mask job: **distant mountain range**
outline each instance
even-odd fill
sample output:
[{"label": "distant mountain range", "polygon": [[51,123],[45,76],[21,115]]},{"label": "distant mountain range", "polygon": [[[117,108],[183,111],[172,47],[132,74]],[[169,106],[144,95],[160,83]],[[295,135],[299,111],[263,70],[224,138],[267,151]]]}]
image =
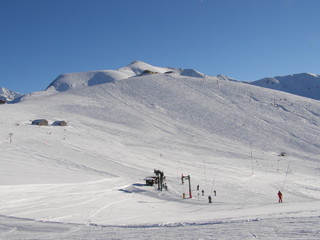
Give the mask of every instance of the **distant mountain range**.
[{"label": "distant mountain range", "polygon": [[130,64],[117,70],[105,70],[85,72],[75,73],[71,73],[63,74],[59,76],[48,86],[47,90],[55,90],[61,92],[66,91],[77,88],[87,86],[91,86],[111,82],[113,82],[143,75],[156,74],[173,74],[183,76],[202,78],[216,78],[222,80],[233,80],[225,76],[220,75],[215,77],[208,76],[193,69],[172,68],[168,67],[156,67],[144,62],[140,61],[135,61]]},{"label": "distant mountain range", "polygon": [[264,78],[260,80],[249,83],[250,84],[266,88],[274,89],[275,90],[282,91],[301,96],[315,99],[320,101],[320,76],[316,74],[306,73],[302,73],[298,74],[294,74],[285,76],[280,76]]},{"label": "distant mountain range", "polygon": [[22,96],[22,94],[16,92],[2,87],[0,87],[0,99],[6,101],[6,102],[10,102],[17,98]]},{"label": "distant mountain range", "polygon": [[[143,75],[154,74],[173,74],[181,76],[186,76],[199,78],[203,80],[208,79],[215,80],[238,81],[236,80],[224,75],[210,76],[192,69],[188,69],[167,67],[157,67],[141,61],[135,61],[126,66],[115,70],[103,70],[74,73],[67,73],[59,75],[46,89],[50,91],[53,90],[61,92],[88,86],[92,86],[110,82],[120,81],[126,79]],[[302,73],[298,74],[283,76],[269,77],[259,80],[251,82],[245,82],[248,84],[285,92],[313,99],[320,100],[320,76],[316,74],[306,73]],[[11,90],[0,88],[0,98],[9,102],[13,101],[14,99],[21,98],[22,95]]]}]

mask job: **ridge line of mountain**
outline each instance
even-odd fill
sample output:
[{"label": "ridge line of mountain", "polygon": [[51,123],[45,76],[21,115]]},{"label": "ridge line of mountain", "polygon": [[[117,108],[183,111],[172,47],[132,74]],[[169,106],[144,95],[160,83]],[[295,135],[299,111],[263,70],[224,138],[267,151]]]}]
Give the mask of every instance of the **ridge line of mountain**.
[{"label": "ridge line of mountain", "polygon": [[[318,74],[308,73],[304,73],[292,74],[283,76],[267,77],[252,82],[244,81],[239,81],[224,75],[210,76],[193,69],[189,69],[166,67],[159,67],[153,66],[145,62],[136,60],[129,64],[116,70],[101,70],[71,73],[65,73],[60,75],[47,86],[46,90],[54,90],[58,92],[62,92],[81,87],[93,86],[96,85],[113,82],[140,76],[154,74],[172,74],[176,76],[193,77],[205,79],[206,78],[220,80],[241,82],[256,86],[282,91],[301,96],[320,100],[320,77]],[[15,102],[24,95],[2,87],[0,89],[0,100],[8,102]]]}]

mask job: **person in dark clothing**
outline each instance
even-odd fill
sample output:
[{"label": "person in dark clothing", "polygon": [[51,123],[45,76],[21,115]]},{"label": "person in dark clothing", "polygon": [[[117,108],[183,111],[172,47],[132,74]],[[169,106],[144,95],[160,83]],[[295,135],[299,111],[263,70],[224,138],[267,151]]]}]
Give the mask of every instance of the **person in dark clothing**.
[{"label": "person in dark clothing", "polygon": [[279,203],[280,203],[284,202],[282,200],[282,194],[280,190],[278,193]]},{"label": "person in dark clothing", "polygon": [[208,199],[209,203],[212,203],[212,199],[210,195],[209,194]]}]

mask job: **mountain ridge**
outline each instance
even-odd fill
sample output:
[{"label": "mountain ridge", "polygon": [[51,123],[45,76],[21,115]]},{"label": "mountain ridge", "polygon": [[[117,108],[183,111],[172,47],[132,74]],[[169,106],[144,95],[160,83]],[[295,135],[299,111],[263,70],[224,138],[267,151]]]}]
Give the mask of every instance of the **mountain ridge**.
[{"label": "mountain ridge", "polygon": [[[101,70],[61,74],[54,80],[50,83],[46,89],[48,91],[53,91],[63,92],[72,89],[87,87],[106,83],[110,83],[148,74],[175,74],[180,76],[195,77],[201,79],[235,81],[242,82],[224,75],[210,76],[193,69],[189,69],[168,67],[156,67],[142,61],[136,60],[127,65],[116,70]],[[320,77],[318,74],[308,73],[301,73],[282,76],[268,77],[258,80],[250,82],[242,81],[248,84],[280,91],[282,91],[301,96],[318,100],[320,100]],[[19,100],[23,95],[10,90],[0,92],[0,97],[8,102],[19,102]],[[31,93],[27,95],[35,95]]]},{"label": "mountain ridge", "polygon": [[[213,78],[210,76],[208,76],[200,72],[193,69],[189,69],[166,67],[156,67],[142,61],[136,60],[127,65],[116,70],[102,70],[85,72],[73,73],[61,74],[48,86],[46,90],[55,90],[61,92],[80,87],[91,86],[109,82],[119,81],[121,80],[139,76],[145,74],[175,74],[183,76],[202,78]],[[228,80],[228,77],[220,75],[218,78],[221,79]]]},{"label": "mountain ridge", "polygon": [[[116,70],[105,70],[76,73],[62,74],[48,86],[47,90],[54,89],[57,91],[65,91],[78,87],[91,86],[104,83],[117,81],[138,76],[145,73],[146,74],[176,74],[181,76],[194,77],[204,79],[216,79],[230,81],[237,81],[237,80],[224,75],[210,76],[193,69],[188,69],[168,67],[156,67],[142,61],[137,60],[125,66]],[[320,76],[316,74],[306,73],[301,73],[299,74],[292,74],[284,76],[269,77],[251,82],[246,82],[248,84],[285,92],[301,96],[320,100]]]},{"label": "mountain ridge", "polygon": [[269,88],[275,90],[287,92],[293,94],[318,100],[320,100],[320,76],[316,74],[308,73],[300,73],[298,74],[292,74],[283,76],[269,77],[265,78],[249,83],[249,84],[262,87]]}]

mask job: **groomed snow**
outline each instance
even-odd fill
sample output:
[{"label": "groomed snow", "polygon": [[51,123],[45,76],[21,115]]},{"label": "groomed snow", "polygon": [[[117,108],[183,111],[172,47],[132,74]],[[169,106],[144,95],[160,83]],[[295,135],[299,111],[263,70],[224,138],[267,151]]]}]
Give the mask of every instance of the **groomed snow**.
[{"label": "groomed snow", "polygon": [[[0,146],[1,154],[0,165],[0,236],[4,239],[148,239],[153,236],[158,239],[316,239],[319,234],[320,212],[319,148],[320,144],[320,105],[319,101],[236,82],[220,80],[216,78],[199,78],[160,73],[155,75],[137,76],[88,87],[76,88],[63,92],[49,91],[34,93],[24,98],[20,103],[0,106]],[[145,186],[143,179],[153,174],[154,168],[165,172],[168,191],[158,191],[156,187]],[[190,175],[193,198],[182,199],[182,193],[188,194],[188,183],[181,184],[180,174]],[[49,126],[31,126],[31,120],[46,118],[49,122]],[[68,121],[68,127],[59,127],[50,125],[56,120]],[[282,190],[285,202],[278,205],[277,190]],[[204,196],[195,189],[198,184],[204,191]],[[213,197],[213,204],[208,203],[208,195]],[[217,191],[217,196],[213,196],[213,189]]]}]

